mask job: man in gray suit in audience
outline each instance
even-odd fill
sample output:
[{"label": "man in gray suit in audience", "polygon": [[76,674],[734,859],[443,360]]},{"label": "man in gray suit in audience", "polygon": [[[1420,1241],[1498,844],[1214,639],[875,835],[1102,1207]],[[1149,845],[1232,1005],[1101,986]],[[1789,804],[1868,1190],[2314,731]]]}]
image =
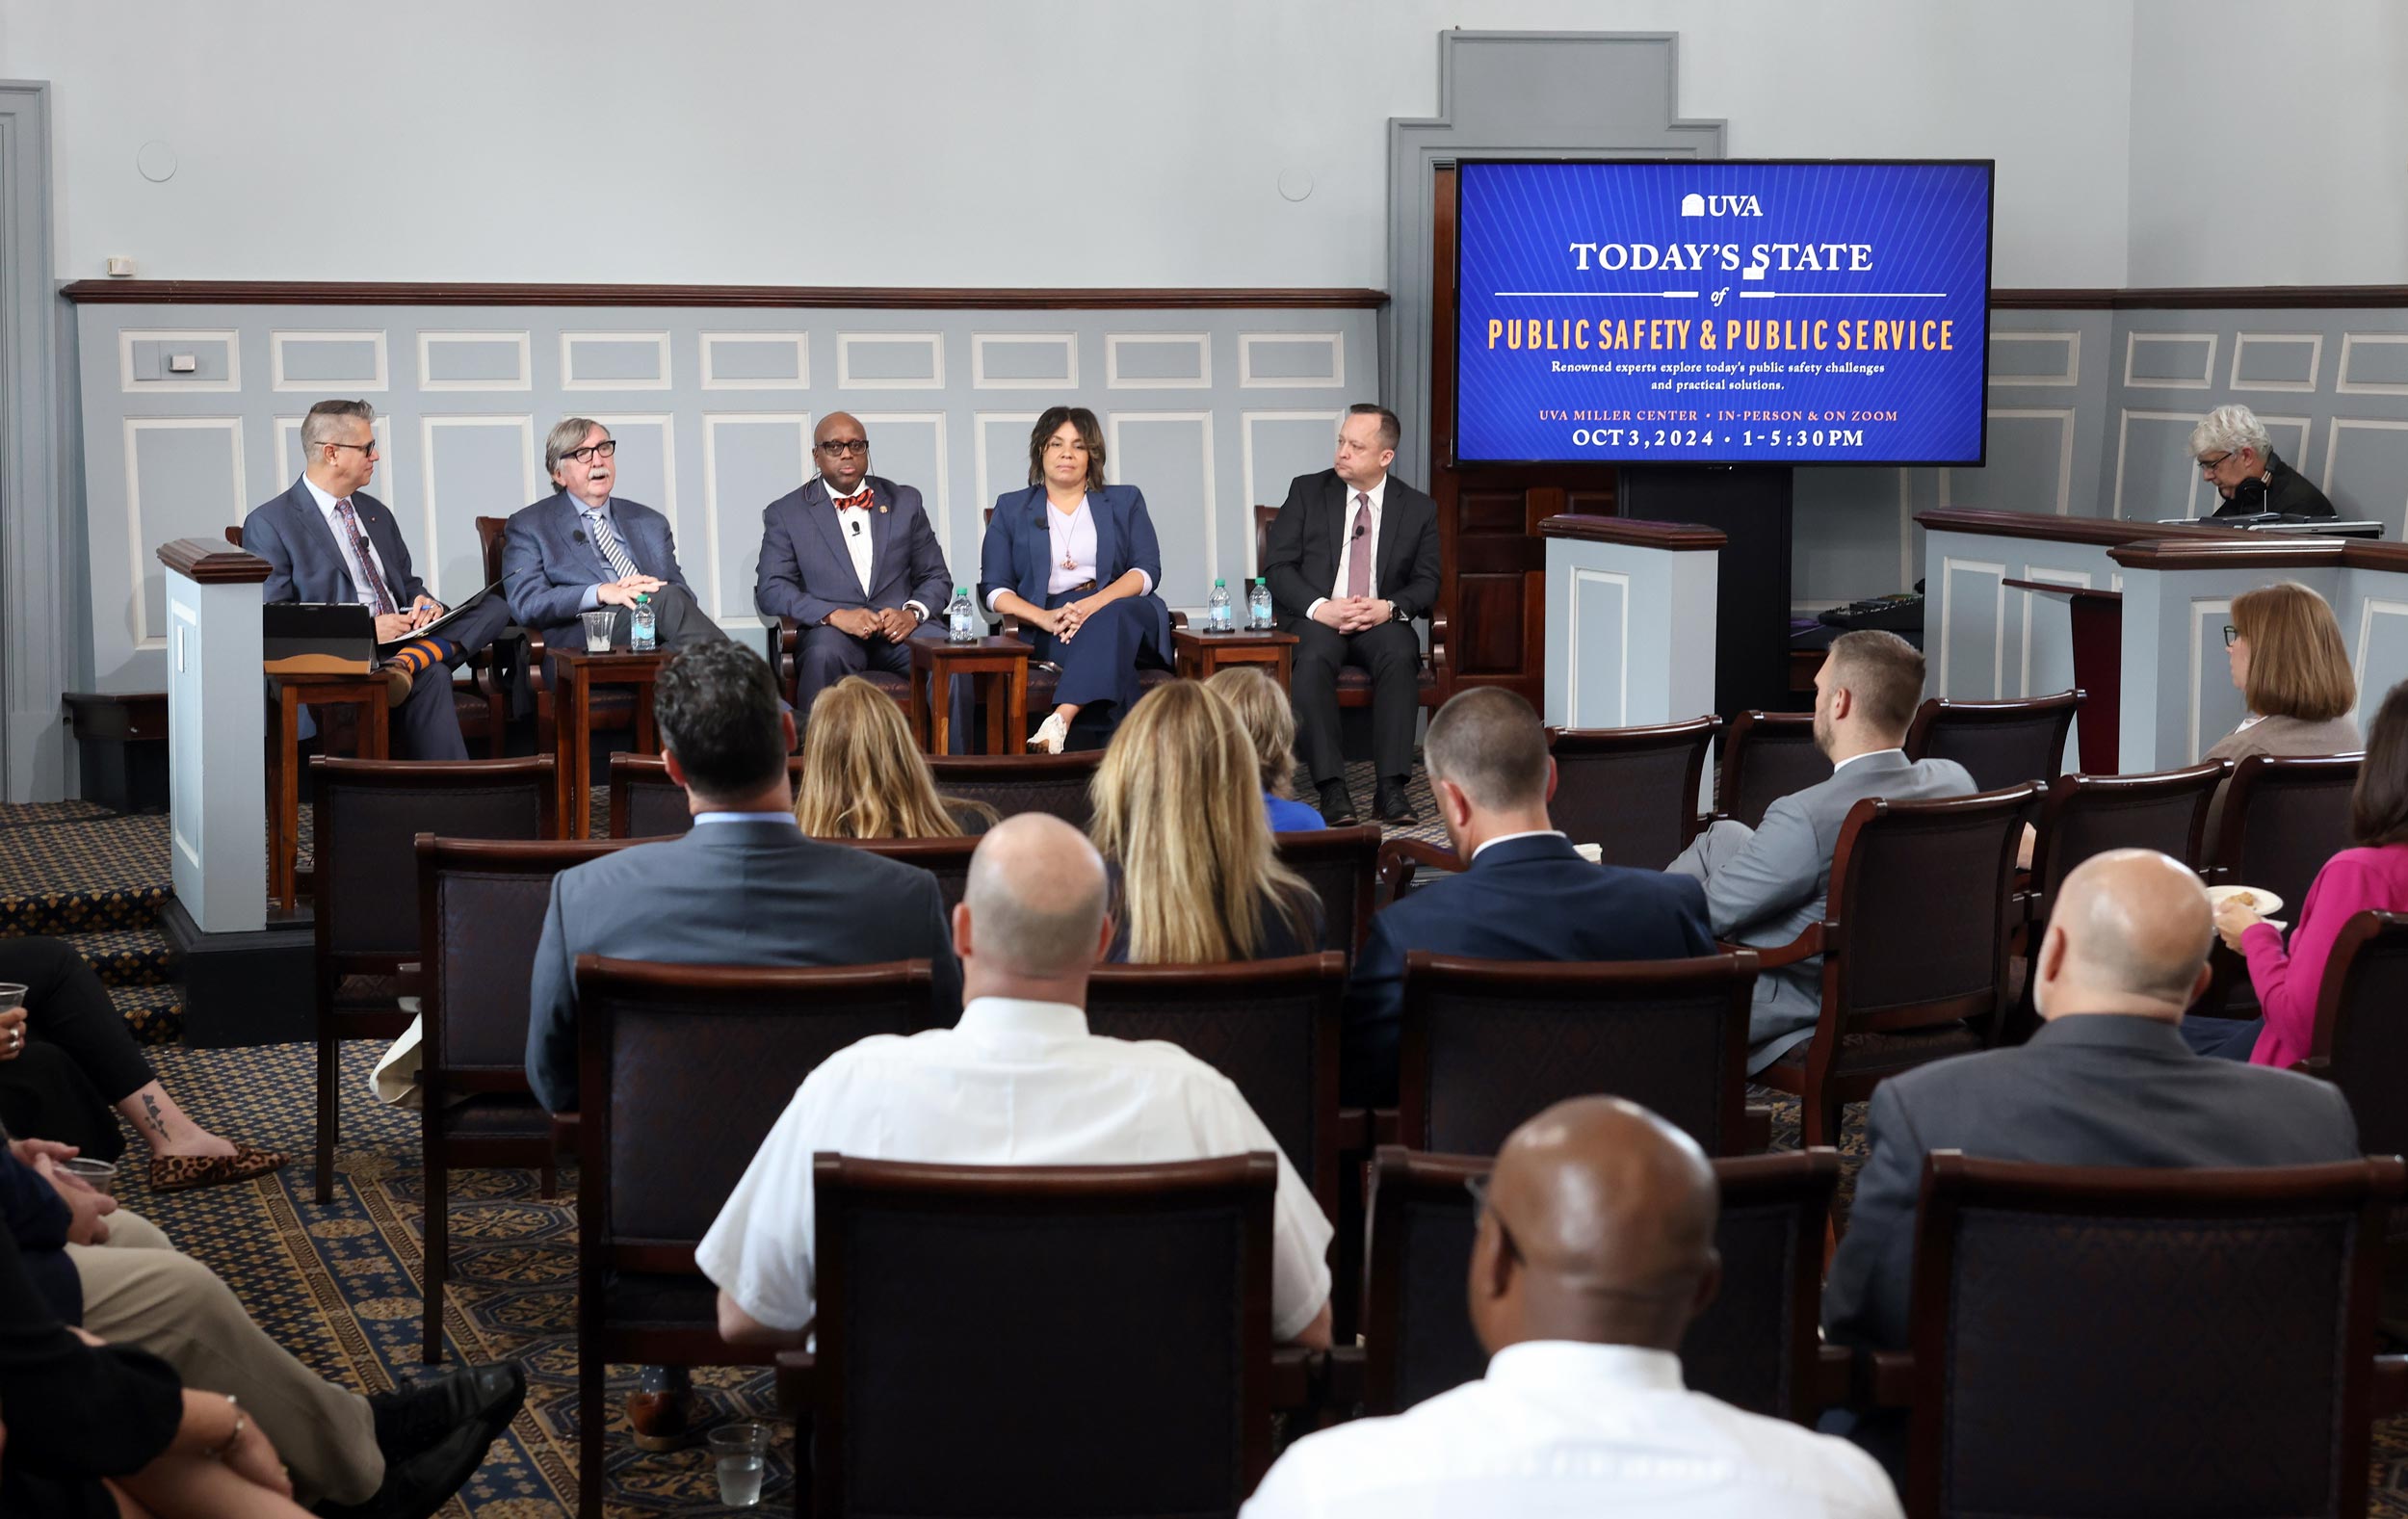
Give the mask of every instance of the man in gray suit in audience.
[{"label": "man in gray suit in audience", "polygon": [[506,527],[502,570],[508,602],[521,624],[539,633],[548,647],[584,648],[581,614],[611,608],[616,647],[628,646],[630,611],[641,597],[655,609],[657,646],[667,649],[726,636],[699,608],[678,566],[671,525],[661,511],[611,493],[615,481],[615,441],[600,422],[569,416],[547,434],[545,465],[560,492],[514,512]]},{"label": "man in gray suit in audience", "polygon": [[[1728,819],[1714,824],[1666,868],[1704,882],[1711,924],[1717,938],[1763,949],[1784,945],[1824,915],[1837,839],[1847,813],[1859,799],[1919,800],[1973,794],[1977,789],[1964,767],[1946,759],[1908,760],[1901,746],[1922,695],[1924,656],[1894,633],[1867,630],[1835,638],[1815,682],[1814,734],[1818,746],[1835,764],[1832,778],[1775,801],[1755,829]],[[1759,975],[1750,1024],[1747,1072],[1755,1074],[1811,1036],[1820,1008],[1820,956]]]},{"label": "man in gray suit in audience", "polygon": [[662,670],[655,687],[654,713],[669,775],[687,791],[695,826],[679,839],[623,849],[556,876],[532,975],[527,1071],[536,1095],[551,1113],[574,1112],[578,1105],[576,957],[582,954],[686,964],[817,967],[924,958],[934,962],[933,1023],[948,1026],[959,1012],[960,975],[937,884],[928,872],[861,851],[804,838],[796,823],[785,763],[796,738],[792,714],[781,710],[771,669],[756,652],[722,639],[691,646]]},{"label": "man in gray suit in audience", "polygon": [[[2360,1149],[2352,1113],[2338,1087],[2303,1075],[2196,1055],[2180,1036],[2184,1010],[2207,986],[2213,916],[2196,875],[2154,851],[2123,850],[2097,854],[2068,875],[2031,964],[2033,997],[2044,1025],[2026,1044],[1932,1062],[1886,1081],[1875,1089],[1867,1117],[1870,1150],[1822,1300],[1823,1324],[1833,1342],[1888,1349],[1906,1349],[1917,1216],[1924,1156],[1940,1148],[1998,1160],[2078,1166],[2217,1167],[2314,1164],[2356,1158]],[[1903,1426],[1897,1419],[1826,1418],[1825,1429],[1851,1435],[1895,1468],[1903,1464]]]},{"label": "man in gray suit in audience", "polygon": [[766,507],[756,583],[756,603],[764,615],[791,617],[799,627],[797,704],[806,718],[818,692],[847,676],[873,668],[907,678],[912,666],[905,641],[949,602],[953,583],[918,489],[869,473],[869,444],[861,422],[847,412],[832,412],[819,423],[813,439],[819,476]]}]

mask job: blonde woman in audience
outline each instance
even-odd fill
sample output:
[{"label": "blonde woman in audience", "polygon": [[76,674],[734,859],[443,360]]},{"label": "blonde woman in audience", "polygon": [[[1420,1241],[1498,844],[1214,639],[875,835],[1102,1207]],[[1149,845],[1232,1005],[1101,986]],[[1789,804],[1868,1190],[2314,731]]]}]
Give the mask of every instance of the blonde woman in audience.
[{"label": "blonde woman in audience", "polygon": [[2319,594],[2300,584],[2285,582],[2242,593],[2234,599],[2225,632],[2232,683],[2243,693],[2248,714],[2238,727],[2208,750],[2206,758],[2238,760],[2248,755],[2307,756],[2352,752],[2360,747],[2360,733],[2351,714],[2358,696],[2348,654],[2332,609]]},{"label": "blonde woman in audience", "polygon": [[823,690],[812,703],[803,745],[803,767],[794,810],[804,835],[822,839],[952,838],[983,831],[995,821],[993,811],[981,803],[942,799],[896,700],[857,674]]},{"label": "blonde woman in audience", "polygon": [[1320,902],[1303,880],[1277,860],[1260,791],[1261,760],[1232,706],[1201,683],[1181,680],[1159,688],[1138,702],[1112,740],[1092,784],[1092,839],[1115,877],[1113,960],[1139,963],[1213,963],[1280,957],[1313,952],[1321,942]]},{"label": "blonde woman in audience", "polygon": [[1328,826],[1319,810],[1293,799],[1292,788],[1296,760],[1294,750],[1296,729],[1292,703],[1274,681],[1259,668],[1240,666],[1221,669],[1205,681],[1205,687],[1227,702],[1239,719],[1257,754],[1268,822],[1273,832],[1319,830]]}]

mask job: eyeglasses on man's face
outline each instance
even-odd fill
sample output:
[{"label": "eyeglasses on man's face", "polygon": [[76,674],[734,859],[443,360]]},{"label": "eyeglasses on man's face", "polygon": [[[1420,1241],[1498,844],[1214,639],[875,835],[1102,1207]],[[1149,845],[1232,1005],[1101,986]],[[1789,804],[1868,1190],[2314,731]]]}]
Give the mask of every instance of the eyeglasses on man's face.
[{"label": "eyeglasses on man's face", "polygon": [[2197,460],[2198,467],[2204,475],[2212,476],[2222,463],[2233,456],[2228,452],[2210,458],[2203,458]]},{"label": "eyeglasses on man's face", "polygon": [[869,446],[865,438],[838,438],[822,441],[817,446],[820,451],[832,457],[841,457],[849,455],[866,455]]},{"label": "eyeglasses on man's face", "polygon": [[2240,639],[2240,634],[2234,624],[2226,624],[2223,628],[2223,636],[2224,645],[2228,648],[2232,647]]},{"label": "eyeglasses on man's face", "polygon": [[373,458],[379,455],[379,443],[372,437],[369,441],[362,443],[339,442],[328,442],[323,446],[340,449],[352,449],[356,450]]},{"label": "eyeglasses on man's face", "polygon": [[596,458],[607,459],[615,458],[615,440],[607,439],[599,443],[580,447],[568,451],[563,457],[582,464],[591,464]]}]

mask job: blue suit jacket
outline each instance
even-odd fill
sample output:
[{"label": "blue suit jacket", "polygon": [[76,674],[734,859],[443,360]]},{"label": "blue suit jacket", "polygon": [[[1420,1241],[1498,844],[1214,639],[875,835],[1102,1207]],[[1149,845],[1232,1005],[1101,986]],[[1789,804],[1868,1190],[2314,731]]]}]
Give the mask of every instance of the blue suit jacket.
[{"label": "blue suit jacket", "polygon": [[[1052,550],[1044,486],[1034,485],[999,496],[982,543],[981,583],[975,595],[982,613],[995,589],[1008,589],[1037,607],[1045,607]],[[1107,485],[1088,494],[1097,534],[1098,588],[1109,585],[1133,568],[1142,569],[1158,589],[1162,579],[1160,549],[1141,491],[1134,485]],[[1170,663],[1172,647],[1168,609],[1159,594],[1151,592],[1141,598],[1152,614],[1154,649],[1165,664]]]},{"label": "blue suit jacket", "polygon": [[1590,961],[1682,958],[1716,954],[1707,918],[1704,891],[1698,881],[1655,872],[1589,864],[1559,835],[1544,835],[1505,841],[1480,851],[1468,869],[1413,891],[1377,915],[1348,983],[1341,1082],[1348,1106],[1392,1106],[1397,1100],[1403,959],[1409,951],[1501,960]]},{"label": "blue suit jacket", "polygon": [[869,475],[862,482],[872,491],[875,509],[870,515],[872,549],[869,593],[864,596],[824,482],[816,478],[764,509],[764,532],[756,577],[756,605],[765,615],[790,617],[805,628],[822,622],[833,611],[856,608],[890,609],[917,600],[932,619],[944,615],[954,585],[917,488]]},{"label": "blue suit jacket", "polygon": [[929,959],[933,975],[930,1026],[949,1026],[959,1015],[961,978],[936,879],[924,870],[845,846],[807,839],[792,823],[749,820],[698,825],[675,840],[632,847],[560,873],[555,879],[531,977],[527,1072],[537,1097],[552,1112],[574,1111],[578,1102],[576,956],[587,953],[677,964],[807,967]]},{"label": "blue suit jacket", "polygon": [[[521,624],[541,633],[548,644],[565,637],[575,627],[586,589],[619,579],[587,533],[578,503],[562,491],[520,510],[506,524],[503,563],[504,587],[511,611]],[[690,590],[677,563],[671,527],[664,514],[628,499],[612,497],[609,506],[614,528],[640,572]]]},{"label": "blue suit jacket", "polygon": [[[273,568],[261,590],[263,602],[353,603],[362,593],[355,588],[333,534],[305,485],[299,478],[286,492],[251,511],[243,526],[243,549],[267,561]],[[414,569],[390,510],[375,498],[361,491],[351,496],[354,511],[388,578],[399,611],[428,591]]]}]

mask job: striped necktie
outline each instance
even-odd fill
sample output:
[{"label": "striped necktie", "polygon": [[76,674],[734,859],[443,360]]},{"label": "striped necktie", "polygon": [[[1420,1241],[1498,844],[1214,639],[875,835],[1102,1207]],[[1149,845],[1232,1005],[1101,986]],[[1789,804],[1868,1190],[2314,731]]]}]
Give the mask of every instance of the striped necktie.
[{"label": "striped necktie", "polygon": [[354,511],[351,498],[345,497],[335,503],[337,515],[346,530],[365,583],[357,588],[367,593],[372,613],[378,616],[397,613],[397,605],[380,572],[379,565]]},{"label": "striped necktie", "polygon": [[622,579],[637,575],[639,571],[615,531],[607,511],[595,511],[583,513],[591,526],[594,543],[614,572]]}]

